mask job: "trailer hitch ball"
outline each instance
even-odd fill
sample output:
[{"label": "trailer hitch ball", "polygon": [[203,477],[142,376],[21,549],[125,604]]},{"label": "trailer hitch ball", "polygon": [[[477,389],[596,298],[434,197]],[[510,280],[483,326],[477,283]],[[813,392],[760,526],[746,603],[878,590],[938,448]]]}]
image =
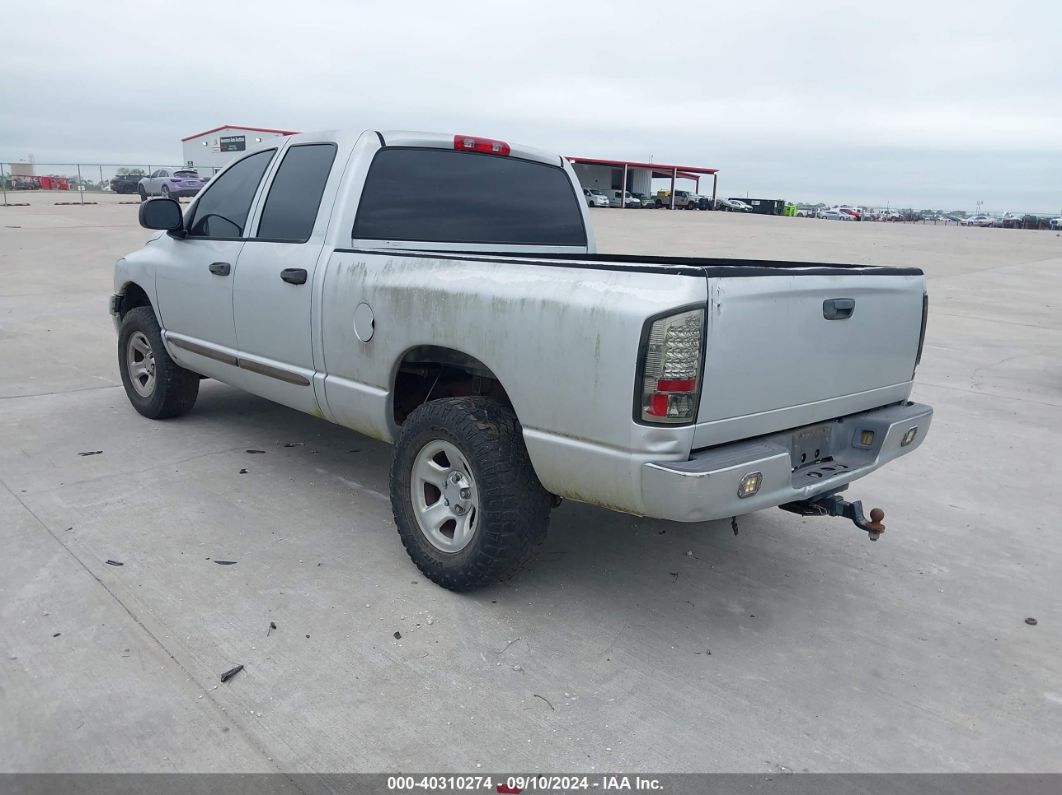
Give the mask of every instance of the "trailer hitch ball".
[{"label": "trailer hitch ball", "polygon": [[806,516],[840,516],[848,519],[857,527],[867,533],[870,540],[876,541],[885,530],[883,522],[885,515],[883,510],[878,508],[871,509],[869,519],[864,515],[861,501],[848,502],[835,493],[807,500],[783,504],[778,507],[784,510]]}]

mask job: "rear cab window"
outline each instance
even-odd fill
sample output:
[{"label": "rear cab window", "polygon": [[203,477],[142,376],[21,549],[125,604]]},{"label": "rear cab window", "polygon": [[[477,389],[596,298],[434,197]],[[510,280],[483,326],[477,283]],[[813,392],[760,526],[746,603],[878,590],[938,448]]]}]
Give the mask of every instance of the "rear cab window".
[{"label": "rear cab window", "polygon": [[296,144],[288,149],[271,183],[258,226],[257,238],[282,242],[304,243],[310,238],[320,207],[322,196],[336,156],[337,146],[333,143]]},{"label": "rear cab window", "polygon": [[564,168],[520,158],[425,147],[385,147],[377,152],[369,168],[352,231],[353,239],[445,243],[582,247],[588,244],[580,200]]}]

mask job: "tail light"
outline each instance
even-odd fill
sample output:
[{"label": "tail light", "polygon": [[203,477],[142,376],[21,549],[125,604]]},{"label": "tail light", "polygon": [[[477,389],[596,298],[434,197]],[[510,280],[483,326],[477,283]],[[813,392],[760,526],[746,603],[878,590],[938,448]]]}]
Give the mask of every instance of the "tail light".
[{"label": "tail light", "polygon": [[472,136],[458,135],[454,135],[454,149],[461,151],[469,151],[506,156],[510,154],[511,150],[510,146],[503,141],[492,139]]},{"label": "tail light", "polygon": [[927,327],[928,313],[928,294],[924,292],[923,297],[921,324],[921,328],[916,357],[915,367],[917,367],[921,360]]},{"label": "tail light", "polygon": [[699,395],[703,357],[704,309],[695,309],[654,320],[649,327],[647,336],[643,343],[644,356],[641,363],[639,408],[635,416],[644,422],[674,424],[690,423],[695,420]]}]

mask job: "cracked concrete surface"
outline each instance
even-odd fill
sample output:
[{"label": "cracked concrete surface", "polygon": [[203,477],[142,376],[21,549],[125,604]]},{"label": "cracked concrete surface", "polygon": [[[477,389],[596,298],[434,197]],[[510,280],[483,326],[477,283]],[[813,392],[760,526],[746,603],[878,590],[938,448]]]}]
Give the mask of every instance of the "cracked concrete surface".
[{"label": "cracked concrete surface", "polygon": [[[386,503],[388,446],[208,381],[194,412],[179,420],[153,424],[132,412],[118,383],[114,335],[106,309],[113,260],[144,242],[134,206],[56,207],[36,196],[31,208],[0,208],[0,652],[0,771],[649,771],[1057,771],[1062,769],[1062,543],[1053,525],[1062,438],[1062,238],[1049,233],[654,211],[592,211],[603,251],[844,261],[923,266],[930,278],[931,324],[914,397],[937,408],[933,431],[918,453],[854,485],[852,496],[886,508],[889,531],[876,545],[842,523],[767,511],[741,519],[738,537],[725,521],[686,526],[638,519],[568,502],[553,514],[549,540],[534,566],[513,583],[468,595],[449,594],[426,582],[404,556]],[[246,669],[224,685],[218,675],[237,663]]]}]

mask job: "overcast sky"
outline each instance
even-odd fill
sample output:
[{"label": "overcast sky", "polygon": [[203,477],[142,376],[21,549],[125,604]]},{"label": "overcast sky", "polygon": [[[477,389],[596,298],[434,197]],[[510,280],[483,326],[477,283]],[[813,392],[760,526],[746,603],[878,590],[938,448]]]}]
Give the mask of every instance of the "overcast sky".
[{"label": "overcast sky", "polygon": [[305,130],[342,127],[462,132],[513,140],[566,154],[719,167],[722,195],[972,210],[978,200],[988,209],[1062,212],[1062,1],[826,2],[601,0],[374,2],[307,0],[134,0],[8,0],[3,7],[4,44],[0,51],[0,159],[126,163],[181,162],[180,138],[224,123]]}]

